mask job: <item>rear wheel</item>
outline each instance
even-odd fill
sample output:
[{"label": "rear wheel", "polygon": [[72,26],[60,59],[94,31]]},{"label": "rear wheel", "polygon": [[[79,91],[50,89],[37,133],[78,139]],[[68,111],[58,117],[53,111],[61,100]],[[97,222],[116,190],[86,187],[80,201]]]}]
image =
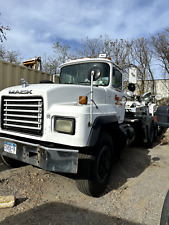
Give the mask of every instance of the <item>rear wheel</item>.
[{"label": "rear wheel", "polygon": [[155,124],[154,127],[154,141],[156,141],[158,136],[158,125]]},{"label": "rear wheel", "polygon": [[147,128],[147,147],[152,147],[152,146],[154,139],[154,128],[155,130],[154,124],[155,123],[151,122],[150,127]]},{"label": "rear wheel", "polygon": [[76,182],[77,184],[78,189],[82,192],[90,196],[97,197],[102,194],[102,193],[106,188],[109,178],[111,171],[112,164],[113,146],[112,140],[111,136],[107,133],[106,132],[102,132],[98,141],[96,145],[90,154],[81,154],[79,158],[78,178]]}]

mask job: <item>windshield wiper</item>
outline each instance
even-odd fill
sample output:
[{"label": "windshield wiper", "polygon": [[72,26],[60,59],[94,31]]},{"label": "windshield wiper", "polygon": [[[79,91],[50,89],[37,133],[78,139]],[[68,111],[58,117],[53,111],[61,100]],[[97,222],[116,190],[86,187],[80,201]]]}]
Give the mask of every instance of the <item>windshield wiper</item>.
[{"label": "windshield wiper", "polygon": [[73,84],[75,83],[65,82],[63,83],[60,84]]},{"label": "windshield wiper", "polygon": [[90,82],[78,82],[78,84],[90,84]]}]

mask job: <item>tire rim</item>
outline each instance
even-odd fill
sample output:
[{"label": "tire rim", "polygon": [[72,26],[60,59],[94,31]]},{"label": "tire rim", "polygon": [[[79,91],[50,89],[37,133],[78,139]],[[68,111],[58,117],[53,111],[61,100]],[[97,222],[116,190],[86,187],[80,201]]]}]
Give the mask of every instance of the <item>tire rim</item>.
[{"label": "tire rim", "polygon": [[111,161],[110,150],[108,146],[104,146],[101,150],[97,161],[97,175],[100,181],[103,182],[106,180],[109,174],[111,166]]}]

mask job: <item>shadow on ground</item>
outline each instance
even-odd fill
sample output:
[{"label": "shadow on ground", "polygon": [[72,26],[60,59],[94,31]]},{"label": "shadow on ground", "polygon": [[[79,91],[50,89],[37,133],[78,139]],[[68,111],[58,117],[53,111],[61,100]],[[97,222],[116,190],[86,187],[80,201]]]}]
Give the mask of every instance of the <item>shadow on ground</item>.
[{"label": "shadow on ground", "polygon": [[[125,184],[129,178],[132,178],[137,177],[144,172],[144,171],[151,163],[151,156],[147,154],[149,154],[149,149],[144,147],[138,147],[130,146],[122,150],[120,159],[117,160],[119,161],[115,161],[112,167],[112,171],[111,174],[107,188],[103,194],[102,192],[102,196],[112,191],[117,189]],[[79,175],[72,176],[74,175],[66,175],[68,174],[64,175],[75,180],[79,179]],[[80,179],[84,179],[86,178],[81,176]]]},{"label": "shadow on ground", "polygon": [[11,169],[12,168],[4,164],[1,158],[1,155],[0,157],[0,172]]},{"label": "shadow on ground", "polygon": [[133,178],[138,176],[143,173],[146,168],[150,165],[151,161],[151,157],[148,155],[149,151],[147,148],[130,146],[130,147],[125,148],[122,152],[121,157],[113,166],[111,176],[109,182],[108,189],[107,187],[106,193],[107,193],[122,186],[127,182],[128,178]]},{"label": "shadow on ground", "polygon": [[29,210],[23,213],[21,213],[17,215],[10,216],[0,223],[2,225],[15,225],[13,224],[22,225],[24,224],[29,225],[62,225],[77,225],[81,224],[86,225],[92,224],[93,225],[102,225],[104,224],[109,225],[115,224],[113,225],[119,224],[132,225],[136,225],[139,223],[135,223],[131,221],[128,221],[112,217],[85,209],[82,209],[78,207],[61,203],[57,202],[57,203],[52,202],[54,203],[47,203],[43,205]]},{"label": "shadow on ground", "polygon": [[[150,147],[149,149],[142,146],[139,146],[139,143],[134,143],[138,146],[130,146],[122,150],[121,157],[117,162],[113,165],[112,172],[109,183],[106,193],[107,193],[122,186],[127,182],[128,178],[133,178],[137,177],[144,172],[145,169],[150,166],[152,161],[157,161],[161,160],[157,157],[151,158],[150,154],[149,156]],[[162,140],[167,137],[166,129],[162,129],[159,133],[157,141],[154,142],[151,148],[152,149],[158,145],[161,145]]]}]

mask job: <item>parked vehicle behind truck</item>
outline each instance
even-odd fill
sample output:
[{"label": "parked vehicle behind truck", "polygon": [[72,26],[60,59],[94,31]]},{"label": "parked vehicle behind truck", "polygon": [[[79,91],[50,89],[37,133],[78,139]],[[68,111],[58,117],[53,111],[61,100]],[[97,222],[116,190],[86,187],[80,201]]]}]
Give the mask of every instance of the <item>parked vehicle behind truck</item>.
[{"label": "parked vehicle behind truck", "polygon": [[77,179],[77,185],[80,191],[91,196],[99,196],[105,189],[110,175],[113,162],[118,157],[123,146],[132,142],[138,137],[144,142],[149,144],[153,141],[155,124],[154,117],[148,110],[148,105],[140,106],[136,104],[126,106],[127,96],[123,89],[123,76],[118,67],[109,59],[102,55],[98,58],[88,58],[71,60],[61,65],[59,84],[33,84],[29,85],[25,83],[23,85],[7,88],[1,91],[0,95],[1,101],[0,152],[4,161],[9,164],[13,164],[18,161],[33,165],[49,171],[78,174]]}]

